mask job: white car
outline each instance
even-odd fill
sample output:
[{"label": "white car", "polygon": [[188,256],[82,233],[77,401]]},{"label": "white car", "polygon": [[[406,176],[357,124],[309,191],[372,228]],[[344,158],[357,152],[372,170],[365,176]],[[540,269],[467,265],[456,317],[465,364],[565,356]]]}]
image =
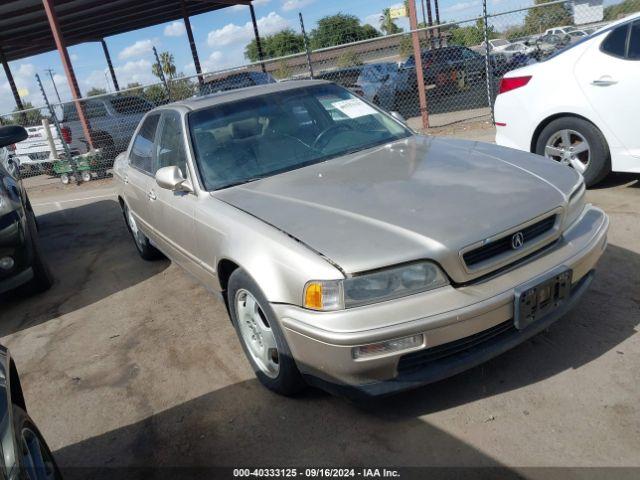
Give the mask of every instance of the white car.
[{"label": "white car", "polygon": [[640,13],[636,13],[600,30],[544,61],[508,72],[501,81],[495,104],[496,144],[533,152],[573,167],[584,175],[586,185],[595,185],[611,171],[640,173],[640,93]]},{"label": "white car", "polygon": [[528,45],[521,41],[511,43],[501,50],[501,52],[505,57],[509,59],[517,54],[532,55],[537,51],[536,47]]},{"label": "white car", "polygon": [[562,36],[564,36],[571,34],[569,33],[576,30],[576,27],[572,26],[562,26],[560,27],[556,27],[548,29],[544,32],[545,35],[550,34],[554,34]]}]

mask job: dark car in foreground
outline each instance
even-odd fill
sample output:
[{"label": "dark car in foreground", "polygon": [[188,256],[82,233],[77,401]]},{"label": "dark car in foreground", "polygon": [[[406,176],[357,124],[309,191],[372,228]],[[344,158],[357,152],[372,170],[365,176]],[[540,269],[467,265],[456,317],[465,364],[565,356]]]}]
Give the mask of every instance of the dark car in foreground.
[{"label": "dark car in foreground", "polygon": [[62,478],[54,459],[42,435],[28,413],[16,366],[6,347],[0,345],[0,452],[2,459],[0,466],[0,478],[4,480],[57,480]]},{"label": "dark car in foreground", "polygon": [[13,159],[8,157],[8,152],[5,147],[16,143],[27,138],[27,132],[23,127],[15,126],[0,127],[0,266],[0,294],[13,290],[19,287],[29,291],[44,291],[52,285],[53,279],[42,253],[38,238],[36,218],[25,190],[19,177],[18,168]]}]

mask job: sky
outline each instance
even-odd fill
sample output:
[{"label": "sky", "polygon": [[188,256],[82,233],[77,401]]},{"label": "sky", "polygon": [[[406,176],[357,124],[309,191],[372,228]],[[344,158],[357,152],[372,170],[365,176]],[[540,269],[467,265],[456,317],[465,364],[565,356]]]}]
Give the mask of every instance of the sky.
[{"label": "sky", "polygon": [[[183,21],[179,20],[106,38],[121,89],[132,81],[147,85],[159,80],[150,73],[153,60],[152,46],[161,51],[169,51],[174,55],[177,71],[192,76],[195,72]],[[203,71],[213,71],[247,64],[243,54],[245,45],[254,38],[248,6],[235,6],[191,17],[191,22]],[[318,20],[324,16],[341,12],[355,15],[363,22],[378,28],[382,9],[399,5],[397,0],[253,0],[261,35],[268,35],[289,27],[299,32],[298,11],[303,14],[307,31],[312,30]],[[10,62],[10,66],[17,85],[27,93],[23,99],[37,106],[45,104],[35,81],[36,72],[41,76],[49,101],[56,101],[51,79],[45,69],[54,69],[53,77],[63,102],[71,98],[57,50],[47,53]],[[113,91],[113,89],[100,43],[86,43],[70,47],[69,52],[80,88],[84,95],[93,86]],[[474,18],[482,13],[482,0],[440,0],[440,20],[460,20]],[[15,104],[4,71],[0,67],[0,114],[13,111]],[[531,5],[534,0],[488,0],[488,12],[500,12]],[[407,29],[407,18],[398,20],[397,25]],[[420,0],[416,0],[421,18]]]}]

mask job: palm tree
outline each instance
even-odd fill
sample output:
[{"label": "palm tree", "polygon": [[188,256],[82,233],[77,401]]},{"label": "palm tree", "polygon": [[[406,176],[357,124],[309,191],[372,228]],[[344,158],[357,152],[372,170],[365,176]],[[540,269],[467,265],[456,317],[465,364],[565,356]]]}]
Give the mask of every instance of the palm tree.
[{"label": "palm tree", "polygon": [[394,19],[391,18],[391,12],[390,8],[385,8],[382,12],[379,20],[380,22],[380,29],[387,35],[399,33],[403,31],[403,29],[399,27],[394,23]]},{"label": "palm tree", "polygon": [[[162,73],[170,80],[174,78],[176,74],[176,69],[174,55],[167,51],[164,51],[159,54],[160,63],[162,67]],[[158,64],[152,64],[152,73],[159,78],[161,77]]]}]

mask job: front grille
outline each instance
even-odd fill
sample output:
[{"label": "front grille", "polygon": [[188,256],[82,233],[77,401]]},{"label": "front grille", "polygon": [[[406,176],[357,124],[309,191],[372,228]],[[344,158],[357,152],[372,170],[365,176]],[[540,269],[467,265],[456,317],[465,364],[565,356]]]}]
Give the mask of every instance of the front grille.
[{"label": "front grille", "polygon": [[398,374],[407,374],[412,373],[426,367],[429,363],[463,352],[469,352],[476,348],[483,348],[480,346],[491,339],[512,333],[516,330],[512,318],[493,327],[470,336],[444,344],[410,353],[401,357],[398,364]]},{"label": "front grille", "polygon": [[[501,254],[505,252],[512,251],[511,242],[513,233],[503,237],[477,248],[463,254],[463,259],[467,267],[471,267]],[[553,228],[557,215],[553,215],[520,230],[523,235],[524,242],[523,249],[526,249],[528,243],[543,235]]]}]

